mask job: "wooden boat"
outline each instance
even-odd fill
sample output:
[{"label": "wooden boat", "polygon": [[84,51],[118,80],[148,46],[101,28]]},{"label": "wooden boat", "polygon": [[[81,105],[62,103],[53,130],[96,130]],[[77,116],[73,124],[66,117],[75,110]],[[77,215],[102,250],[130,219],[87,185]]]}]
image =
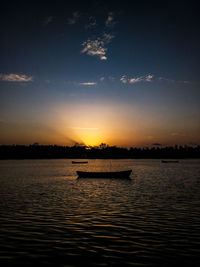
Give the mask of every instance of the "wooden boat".
[{"label": "wooden boat", "polygon": [[163,160],[160,162],[165,163],[179,163],[179,160]]},{"label": "wooden boat", "polygon": [[72,164],[84,164],[88,163],[88,161],[72,161]]},{"label": "wooden boat", "polygon": [[79,178],[129,178],[130,174],[131,174],[132,170],[127,170],[125,171],[108,172],[91,172],[81,171],[77,171],[77,174]]}]

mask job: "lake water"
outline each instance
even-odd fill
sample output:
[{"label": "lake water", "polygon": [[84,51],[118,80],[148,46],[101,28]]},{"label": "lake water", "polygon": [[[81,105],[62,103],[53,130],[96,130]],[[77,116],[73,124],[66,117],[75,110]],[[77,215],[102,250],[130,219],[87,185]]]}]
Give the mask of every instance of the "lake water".
[{"label": "lake water", "polygon": [[[69,159],[58,159],[56,160],[15,160],[0,161],[0,266],[36,266],[36,264],[58,266],[116,266],[120,265],[127,266],[174,266],[179,264],[183,266],[200,266],[200,160],[182,160],[178,163],[162,163],[158,160],[89,160],[88,165],[73,165]],[[131,179],[77,179],[76,170],[123,170],[132,168]]]}]

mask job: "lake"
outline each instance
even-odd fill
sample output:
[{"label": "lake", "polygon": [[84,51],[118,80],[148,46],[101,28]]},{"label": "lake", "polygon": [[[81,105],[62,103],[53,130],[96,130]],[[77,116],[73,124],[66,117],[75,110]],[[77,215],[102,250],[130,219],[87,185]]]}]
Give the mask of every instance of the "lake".
[{"label": "lake", "polygon": [[[200,259],[200,160],[196,159],[181,160],[177,163],[163,163],[159,160],[146,159],[142,160],[127,159],[119,160],[88,160],[88,164],[82,165],[75,165],[68,159],[59,159],[55,160],[0,160],[0,260],[1,266],[36,266],[36,264],[58,266],[171,266],[179,264],[183,266],[199,266]],[[94,171],[125,170],[132,169],[131,179],[77,179],[76,170]]]}]

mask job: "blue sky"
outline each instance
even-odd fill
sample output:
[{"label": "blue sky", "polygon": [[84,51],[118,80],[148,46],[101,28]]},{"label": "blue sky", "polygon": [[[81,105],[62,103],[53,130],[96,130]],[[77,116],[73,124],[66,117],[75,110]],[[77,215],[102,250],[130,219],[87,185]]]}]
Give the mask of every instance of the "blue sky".
[{"label": "blue sky", "polygon": [[113,145],[126,146],[149,146],[155,142],[165,145],[178,143],[183,144],[199,144],[200,118],[199,102],[200,98],[199,62],[200,56],[199,21],[196,2],[190,1],[170,1],[163,3],[155,1],[94,1],[55,1],[51,2],[43,1],[23,1],[19,3],[4,3],[1,10],[1,31],[2,41],[0,45],[0,144],[22,143],[27,144],[35,142],[44,143],[55,143],[65,145],[71,144],[75,141],[93,145],[99,142],[106,142]]}]

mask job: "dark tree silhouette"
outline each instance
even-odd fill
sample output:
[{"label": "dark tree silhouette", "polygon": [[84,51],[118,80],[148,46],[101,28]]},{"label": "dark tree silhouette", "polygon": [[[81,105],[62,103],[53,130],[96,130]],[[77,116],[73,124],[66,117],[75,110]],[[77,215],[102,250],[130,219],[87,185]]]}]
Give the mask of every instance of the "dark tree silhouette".
[{"label": "dark tree silhouette", "polygon": [[160,159],[171,158],[200,158],[200,145],[194,146],[177,146],[179,145],[163,147],[157,146],[142,148],[133,147],[129,148],[123,148],[114,146],[110,146],[106,144],[102,143],[99,147],[89,147],[82,145],[75,144],[74,146],[43,145],[35,144],[27,146],[23,145],[0,145],[0,159],[26,159],[59,158],[117,158],[156,158]]}]

